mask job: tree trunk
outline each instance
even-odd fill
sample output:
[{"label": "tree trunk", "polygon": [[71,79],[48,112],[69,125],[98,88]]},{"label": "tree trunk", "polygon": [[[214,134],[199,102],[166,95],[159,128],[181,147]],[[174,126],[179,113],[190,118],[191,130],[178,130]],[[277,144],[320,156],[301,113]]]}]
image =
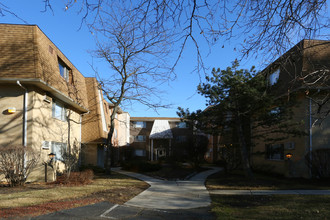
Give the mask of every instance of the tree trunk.
[{"label": "tree trunk", "polygon": [[239,115],[236,115],[236,120],[235,118],[236,123],[236,127],[239,139],[240,145],[241,154],[243,170],[244,170],[245,174],[248,178],[253,178],[253,174],[250,165],[249,156],[247,148],[247,146],[243,129],[242,125],[243,127],[242,121]]},{"label": "tree trunk", "polygon": [[105,173],[108,175],[112,174],[111,173],[111,158],[112,154],[111,153],[113,145],[112,143],[112,139],[114,131],[114,122],[117,111],[117,106],[114,106],[113,111],[110,117],[110,128],[107,139],[106,144],[106,148],[105,163],[104,165],[105,169]]},{"label": "tree trunk", "polygon": [[105,172],[108,175],[112,174],[111,173],[111,156],[112,140],[111,142],[112,138],[113,130],[111,133],[111,129],[110,127],[110,131],[109,131],[106,143],[106,152],[104,164]]}]

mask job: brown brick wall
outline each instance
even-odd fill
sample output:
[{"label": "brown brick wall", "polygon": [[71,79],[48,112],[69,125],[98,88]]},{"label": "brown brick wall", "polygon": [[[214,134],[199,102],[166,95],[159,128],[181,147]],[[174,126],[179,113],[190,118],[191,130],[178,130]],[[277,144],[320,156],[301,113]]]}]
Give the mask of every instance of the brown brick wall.
[{"label": "brown brick wall", "polygon": [[[82,129],[82,142],[100,141],[100,138],[106,138],[107,136],[107,132],[103,131],[102,123],[101,118],[101,113],[99,101],[99,95],[98,91],[97,82],[95,78],[85,78],[86,85],[87,91],[87,96],[89,109],[89,113],[83,116]],[[108,104],[103,99],[103,105],[106,121],[107,127],[109,130],[109,124],[110,112],[108,108]]]},{"label": "brown brick wall", "polygon": [[325,68],[329,69],[330,67],[330,41],[310,40],[305,40],[304,43],[304,66],[303,70],[304,74],[320,69]]},{"label": "brown brick wall", "polygon": [[[85,82],[85,78],[65,56],[49,39],[38,27],[35,27],[36,33],[36,42],[38,50],[37,59],[37,77],[59,90],[69,97],[74,100],[79,104],[87,108],[88,107],[87,94]],[[68,82],[60,75],[59,66],[59,59],[63,61],[67,66],[70,70],[70,77]]]},{"label": "brown brick wall", "polygon": [[[0,48],[2,55],[0,58],[0,78],[9,78],[40,79],[57,89],[74,100],[79,104],[87,108],[88,107],[84,77],[75,67],[51,41],[36,25],[20,25],[0,24]],[[70,83],[66,82],[60,75],[59,71],[58,58],[60,58],[71,70]]]},{"label": "brown brick wall", "polygon": [[7,78],[35,78],[35,58],[34,49],[35,51],[34,42],[34,30],[36,26],[14,25],[0,24],[0,49],[2,56],[0,56],[0,77]]}]

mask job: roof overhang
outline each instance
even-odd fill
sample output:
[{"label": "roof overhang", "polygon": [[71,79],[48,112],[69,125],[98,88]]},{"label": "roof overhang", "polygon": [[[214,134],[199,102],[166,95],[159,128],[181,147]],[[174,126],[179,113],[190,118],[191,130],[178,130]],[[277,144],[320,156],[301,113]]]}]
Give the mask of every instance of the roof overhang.
[{"label": "roof overhang", "polygon": [[166,120],[155,120],[153,124],[153,125],[149,138],[152,139],[172,139],[173,137],[173,135],[169,125],[169,122]]},{"label": "roof overhang", "polygon": [[82,113],[87,113],[88,109],[79,104],[69,97],[57,89],[51,86],[42,80],[33,78],[34,79],[29,79],[23,78],[25,79],[17,78],[0,78],[0,84],[5,84],[3,83],[10,84],[17,84],[17,80],[18,81],[24,86],[25,85],[30,85],[38,87],[51,94],[56,98],[60,100],[64,103],[76,110]]}]

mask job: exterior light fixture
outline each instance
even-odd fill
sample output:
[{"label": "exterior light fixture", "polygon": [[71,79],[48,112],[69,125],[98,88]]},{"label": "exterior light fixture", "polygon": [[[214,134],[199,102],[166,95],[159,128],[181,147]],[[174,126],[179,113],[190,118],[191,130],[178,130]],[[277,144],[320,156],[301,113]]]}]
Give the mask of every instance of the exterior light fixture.
[{"label": "exterior light fixture", "polygon": [[15,113],[16,112],[16,108],[14,107],[9,107],[7,110],[8,113],[11,114]]},{"label": "exterior light fixture", "polygon": [[293,155],[290,153],[288,153],[284,156],[289,160],[291,159]]},{"label": "exterior light fixture", "polygon": [[48,154],[48,155],[50,159],[51,160],[57,155],[53,153],[52,153]]},{"label": "exterior light fixture", "polygon": [[51,153],[49,155],[48,153],[49,161],[50,162],[44,162],[43,165],[44,163],[45,175],[45,182],[47,182],[47,174],[48,176],[47,171],[47,166],[49,166],[53,168],[53,161],[56,155],[57,154]]}]

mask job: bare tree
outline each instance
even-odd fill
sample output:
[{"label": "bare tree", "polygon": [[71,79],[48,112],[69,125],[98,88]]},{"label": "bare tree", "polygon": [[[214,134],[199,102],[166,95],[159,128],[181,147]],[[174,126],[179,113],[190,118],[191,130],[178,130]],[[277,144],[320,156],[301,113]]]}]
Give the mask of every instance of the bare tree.
[{"label": "bare tree", "polygon": [[168,54],[170,53],[170,45],[168,41],[168,36],[165,31],[158,30],[154,25],[146,22],[142,24],[136,21],[134,15],[130,11],[110,5],[102,13],[103,19],[99,26],[92,26],[98,34],[98,49],[94,52],[97,57],[105,60],[110,69],[97,76],[100,83],[100,87],[107,99],[112,104],[113,110],[111,114],[111,125],[107,140],[107,147],[105,165],[107,171],[110,172],[110,151],[112,147],[112,138],[114,131],[114,123],[119,106],[128,103],[139,102],[153,109],[167,106],[162,104],[162,99],[159,95],[159,91],[158,87],[160,84],[168,81],[172,75],[167,63]]},{"label": "bare tree", "polygon": [[31,172],[36,165],[39,159],[40,154],[31,148],[29,147],[13,145],[9,145],[5,146],[0,146],[0,174],[4,175],[5,179],[6,179],[10,186],[24,185],[24,184],[28,177]]},{"label": "bare tree", "polygon": [[[242,58],[251,55],[261,55],[272,60],[292,46],[298,41],[302,39],[320,38],[329,39],[329,34],[328,30],[330,25],[326,0],[315,0],[311,1],[299,0],[280,0],[276,1],[268,0],[237,0],[233,1],[225,0],[206,0],[202,1],[192,0],[89,0],[68,0],[64,3],[61,3],[66,11],[73,11],[78,13],[82,17],[81,24],[86,23],[90,28],[103,21],[107,15],[103,13],[108,7],[108,5],[116,6],[120,5],[120,8],[128,10],[134,17],[136,25],[147,23],[152,24],[155,30],[163,32],[165,30],[171,37],[172,44],[177,44],[176,61],[173,66],[179,61],[188,41],[192,41],[196,48],[197,60],[196,64],[198,69],[203,68],[203,57],[200,49],[202,41],[207,42],[210,48],[215,45],[225,47],[226,43],[234,39],[241,43],[234,48],[241,52]],[[52,7],[53,1],[49,0],[43,0],[45,11],[53,11]],[[14,13],[3,4],[0,4],[0,14]]]},{"label": "bare tree", "polygon": [[97,0],[70,0],[65,8],[73,8],[74,5],[79,5],[79,12],[83,14],[83,21],[91,25],[103,19],[104,14],[100,13],[105,4],[109,4],[113,5],[120,4],[122,8],[128,9],[134,16],[136,24],[142,24],[146,22],[152,24],[157,30],[166,31],[171,34],[173,43],[178,43],[178,51],[176,63],[180,59],[189,39],[195,44],[197,55],[197,64],[201,69],[203,66],[203,58],[200,49],[202,40],[206,41],[210,46],[217,45],[224,47],[225,43],[233,39],[239,40],[240,44],[235,49],[240,50],[242,57],[250,55],[258,55],[262,54],[273,58],[281,54],[286,50],[294,45],[299,39],[308,39],[319,37],[329,39],[329,21],[326,0],[315,0],[311,1],[299,0],[281,0],[277,1],[267,0],[238,0],[234,1],[222,0],[207,0],[203,1],[189,0],[123,0],[119,1]]}]

